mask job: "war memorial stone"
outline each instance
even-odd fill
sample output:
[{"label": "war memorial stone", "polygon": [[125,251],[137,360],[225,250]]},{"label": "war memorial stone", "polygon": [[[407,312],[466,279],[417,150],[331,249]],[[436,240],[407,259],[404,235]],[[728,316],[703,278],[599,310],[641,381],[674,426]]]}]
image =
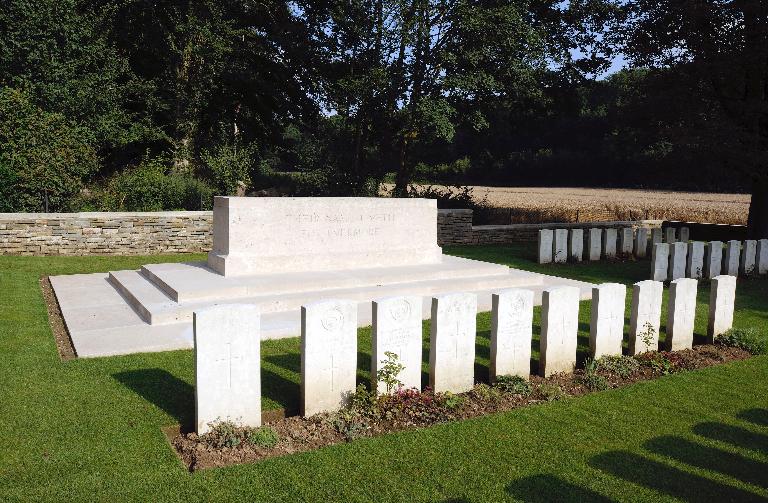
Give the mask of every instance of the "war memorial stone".
[{"label": "war memorial stone", "polygon": [[404,367],[398,375],[398,379],[405,388],[421,389],[422,333],[422,298],[418,296],[400,296],[377,299],[372,302],[372,340],[371,381],[372,385],[377,387],[379,393],[387,393],[386,384],[377,378],[377,374],[387,359],[387,352],[397,355],[397,362]]},{"label": "war memorial stone", "polygon": [[704,272],[703,274],[704,278],[711,279],[721,274],[723,259],[723,241],[711,241],[706,244],[704,262]]},{"label": "war memorial stone", "polygon": [[528,379],[530,374],[530,364],[532,335],[534,291],[521,289],[508,289],[492,294],[490,356],[490,378],[492,382],[498,375],[515,375]]},{"label": "war memorial stone", "polygon": [[757,243],[756,256],[757,266],[757,274],[762,275],[768,274],[768,239],[760,239]]},{"label": "war memorial stone", "polygon": [[712,278],[710,289],[709,312],[707,338],[709,343],[713,343],[715,338],[728,330],[732,328],[734,311],[736,288],[737,279],[733,276],[722,275]]},{"label": "war memorial stone", "polygon": [[634,253],[637,258],[643,258],[647,257],[648,253],[648,228],[641,227],[637,229],[635,236]]},{"label": "war memorial stone", "polygon": [[634,246],[634,230],[630,227],[626,227],[621,229],[620,234],[620,243],[619,248],[620,254],[627,256],[633,254]]},{"label": "war memorial stone", "polygon": [[671,281],[680,278],[686,277],[687,253],[688,247],[687,243],[679,242],[675,242],[670,245],[670,252],[668,274],[668,279]]},{"label": "war memorial stone", "polygon": [[538,264],[544,264],[551,263],[553,259],[554,234],[551,229],[541,229],[538,234]]},{"label": "war memorial stone", "polygon": [[664,232],[665,237],[664,241],[667,243],[671,244],[677,242],[677,238],[676,229],[673,227],[668,227]]},{"label": "war memorial stone", "polygon": [[688,278],[680,278],[671,282],[668,309],[667,328],[668,346],[671,351],[692,348],[696,305],[697,280]]},{"label": "war memorial stone", "polygon": [[667,243],[656,243],[653,248],[652,253],[652,268],[651,279],[655,281],[666,281],[668,276],[669,262],[669,251],[670,245]]},{"label": "war memorial stone", "polygon": [[597,228],[590,228],[587,234],[586,240],[587,244],[587,257],[589,261],[599,261],[602,255],[602,249],[603,229]]},{"label": "war memorial stone", "polygon": [[554,229],[553,244],[553,261],[556,263],[563,263],[567,262],[568,256],[568,229]]},{"label": "war memorial stone", "polygon": [[753,240],[744,240],[740,262],[740,271],[742,275],[750,275],[756,273],[757,241]]},{"label": "war memorial stone", "polygon": [[624,316],[626,297],[626,286],[618,283],[608,283],[599,285],[593,288],[591,310],[590,337],[590,354],[595,359],[608,355],[622,355]]},{"label": "war memorial stone", "polygon": [[[583,260],[584,240],[584,229],[570,229],[569,231],[568,254],[570,259],[575,262],[580,262]],[[767,247],[765,251],[768,251]]]},{"label": "war memorial stone", "polygon": [[579,292],[577,288],[566,286],[545,289],[542,294],[542,311],[539,374],[545,378],[556,373],[572,373],[575,367],[577,344],[579,301]]},{"label": "war memorial stone", "polygon": [[663,241],[663,231],[660,227],[656,227],[656,228],[651,229],[651,238],[650,249],[652,250],[654,245],[658,243],[662,243]]},{"label": "war memorial stone", "polygon": [[738,276],[740,266],[741,242],[737,240],[731,240],[727,242],[722,272],[724,274],[734,276]]},{"label": "war memorial stone", "polygon": [[658,351],[660,322],[662,308],[663,288],[663,283],[659,281],[646,280],[635,283],[633,287],[630,321],[629,344],[629,354],[634,355],[650,351]]},{"label": "war memorial stone", "polygon": [[705,243],[697,241],[688,242],[688,253],[686,271],[686,276],[690,278],[699,279],[703,277],[704,265]]},{"label": "war memorial stone", "polygon": [[437,296],[432,299],[431,315],[429,364],[430,372],[430,387],[436,392],[448,392],[459,393],[469,391],[474,385],[474,371],[476,331],[477,296],[470,293],[455,293]]},{"label": "war memorial stone", "polygon": [[602,245],[603,249],[603,256],[608,259],[616,258],[617,252],[617,230],[613,228],[606,228],[603,232],[603,241]]}]

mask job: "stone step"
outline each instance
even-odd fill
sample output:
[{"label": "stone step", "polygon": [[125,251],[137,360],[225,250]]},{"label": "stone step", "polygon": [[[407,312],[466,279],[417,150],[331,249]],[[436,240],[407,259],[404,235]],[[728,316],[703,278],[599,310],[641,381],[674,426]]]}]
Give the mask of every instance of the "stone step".
[{"label": "stone step", "polygon": [[141,267],[141,273],[174,300],[181,303],[214,299],[221,300],[242,299],[269,294],[276,295],[286,293],[309,292],[322,290],[387,285],[424,281],[507,275],[511,270],[506,266],[445,255],[440,263],[411,266],[387,267],[331,271],[315,271],[239,277],[224,277],[210,269],[204,262],[171,264],[152,264]]},{"label": "stone step", "polygon": [[151,324],[174,323],[166,313],[161,317],[162,321],[153,317],[153,313],[157,313],[166,310],[171,311],[177,304],[138,271],[133,270],[111,271],[106,280],[120,293],[125,300],[144,321]]}]

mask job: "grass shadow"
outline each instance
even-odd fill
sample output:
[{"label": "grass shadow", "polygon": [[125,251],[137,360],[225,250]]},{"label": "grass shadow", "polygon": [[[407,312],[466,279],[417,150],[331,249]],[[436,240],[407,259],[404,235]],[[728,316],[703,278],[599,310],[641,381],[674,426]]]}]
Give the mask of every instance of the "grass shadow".
[{"label": "grass shadow", "polygon": [[723,442],[738,447],[751,450],[755,450],[764,454],[768,454],[768,436],[750,431],[744,428],[715,422],[704,422],[696,425],[692,428],[693,432],[701,436],[709,439]]},{"label": "grass shadow", "polygon": [[186,381],[182,380],[165,370],[158,368],[147,368],[120,372],[112,374],[113,378],[146,400],[155,405],[174,418],[181,425],[182,429],[194,427],[195,399],[194,387]]},{"label": "grass shadow", "polygon": [[262,367],[261,372],[262,396],[280,405],[285,411],[286,416],[298,414],[301,391],[301,387],[300,383],[293,381]]},{"label": "grass shadow", "polygon": [[761,426],[768,426],[768,409],[756,408],[748,409],[740,412],[736,417],[745,421],[750,422],[756,425]]},{"label": "grass shadow", "polygon": [[553,475],[541,474],[519,479],[509,483],[506,487],[506,492],[511,496],[522,501],[534,503],[541,502],[578,502],[609,503],[614,501],[589,489],[573,484]]}]

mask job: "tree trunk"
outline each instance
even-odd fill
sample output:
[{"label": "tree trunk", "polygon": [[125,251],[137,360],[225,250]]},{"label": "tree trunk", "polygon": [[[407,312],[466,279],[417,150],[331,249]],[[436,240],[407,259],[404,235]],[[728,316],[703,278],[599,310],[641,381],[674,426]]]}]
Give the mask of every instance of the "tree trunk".
[{"label": "tree trunk", "polygon": [[754,180],[753,185],[748,220],[748,237],[752,239],[761,239],[768,238],[768,174],[764,173],[760,173]]},{"label": "tree trunk", "polygon": [[407,163],[407,138],[402,138],[401,140],[399,154],[399,163],[398,170],[396,174],[395,187],[393,194],[396,197],[407,197],[407,191],[410,180],[410,174]]}]

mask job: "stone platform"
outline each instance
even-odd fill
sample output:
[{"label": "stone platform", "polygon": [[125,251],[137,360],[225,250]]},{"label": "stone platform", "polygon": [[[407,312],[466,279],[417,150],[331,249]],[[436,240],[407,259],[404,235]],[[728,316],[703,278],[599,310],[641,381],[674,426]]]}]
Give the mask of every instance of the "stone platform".
[{"label": "stone platform", "polygon": [[300,305],[321,299],[340,298],[358,301],[359,326],[368,326],[371,322],[371,300],[393,295],[419,295],[424,297],[422,319],[429,318],[430,296],[452,292],[472,292],[478,294],[478,311],[490,311],[492,291],[518,286],[534,290],[537,304],[541,303],[541,291],[548,286],[571,285],[581,287],[582,299],[590,299],[592,284],[509,268],[505,266],[450,256],[441,255],[438,261],[426,264],[335,270],[292,272],[238,276],[224,276],[212,269],[205,262],[147,265],[138,270],[51,277],[51,282],[76,351],[81,358],[192,348],[192,312],[201,308],[224,303],[252,303],[258,305],[262,314],[262,339],[298,336],[300,328]]}]

